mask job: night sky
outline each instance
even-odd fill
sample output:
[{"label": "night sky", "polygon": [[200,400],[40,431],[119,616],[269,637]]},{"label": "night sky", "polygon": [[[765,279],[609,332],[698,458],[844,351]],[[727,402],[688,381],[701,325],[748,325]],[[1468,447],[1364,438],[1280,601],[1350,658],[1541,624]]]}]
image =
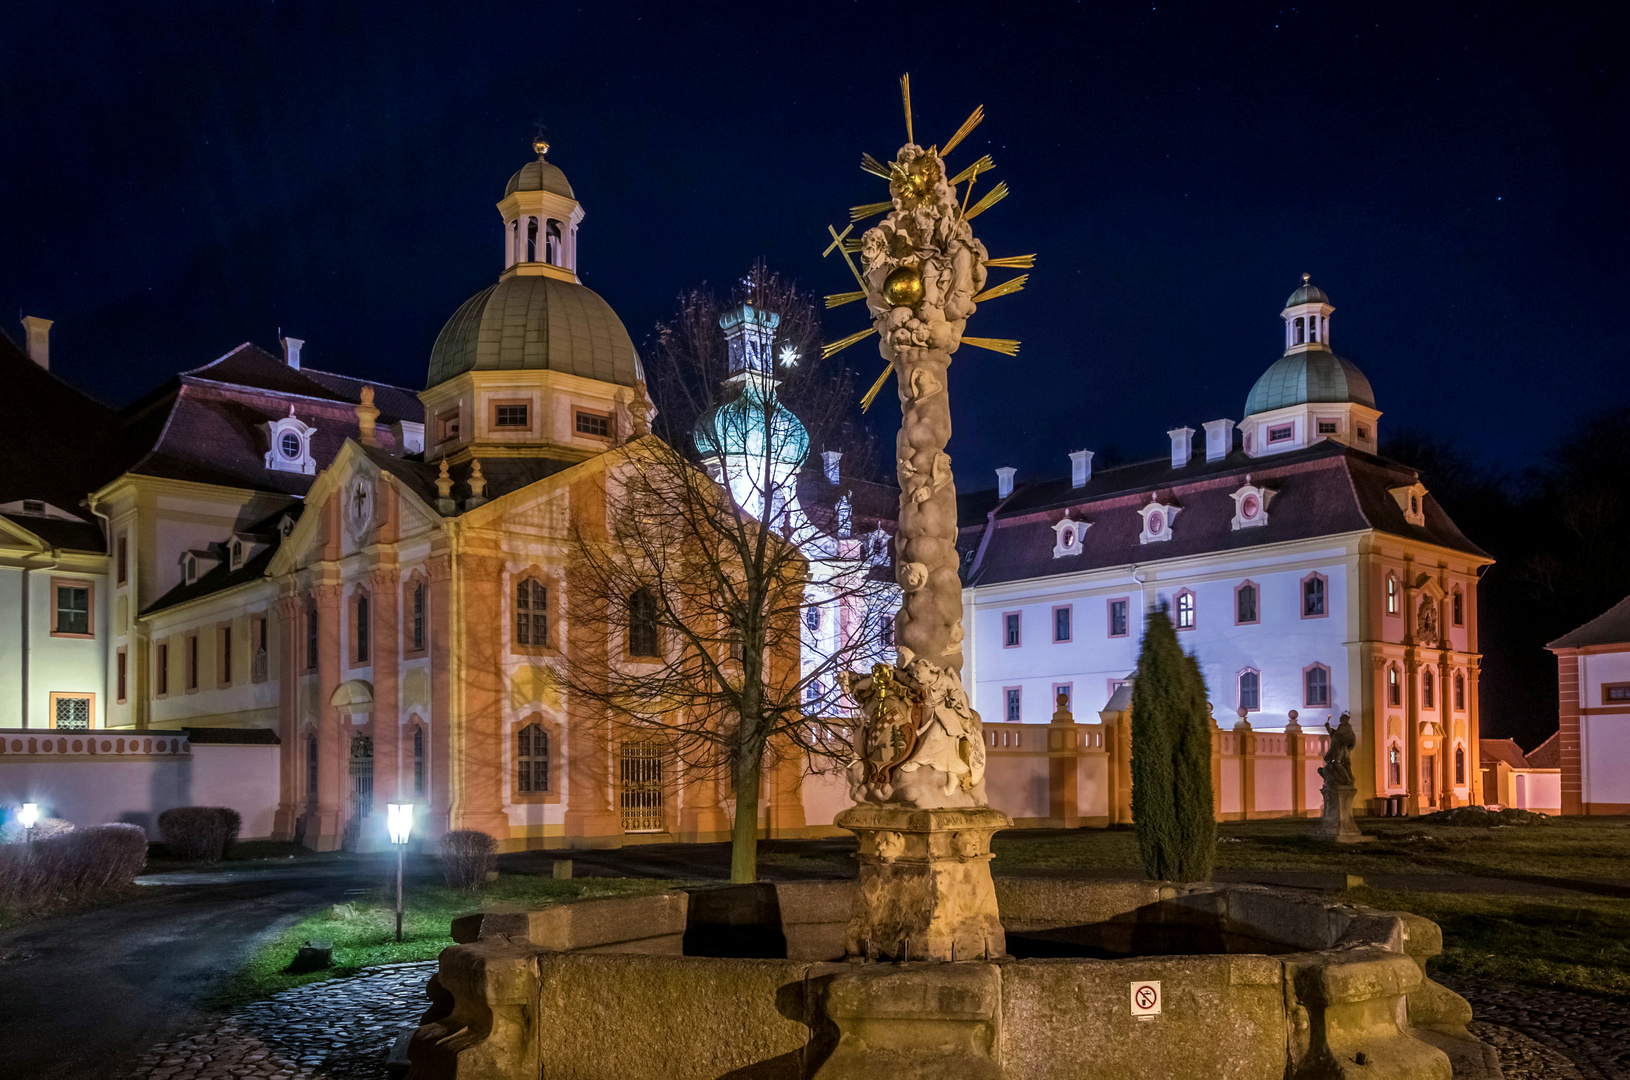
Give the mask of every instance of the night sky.
[{"label": "night sky", "polygon": [[[989,151],[1014,194],[976,223],[993,255],[1039,253],[1030,289],[981,307],[970,333],[1024,339],[1017,359],[965,348],[956,358],[954,455],[964,487],[989,485],[995,465],[1059,474],[1077,447],[1124,459],[1164,453],[1167,428],[1238,415],[1254,379],[1282,350],[1279,308],[1305,270],[1332,296],[1334,344],[1370,376],[1389,429],[1431,427],[1487,463],[1517,470],[1583,410],[1630,395],[1623,317],[1627,236],[1624,27],[1596,9],[1530,4],[1519,14],[1481,5],[1021,4],[583,5],[180,3],[96,6],[8,3],[0,48],[0,310],[15,338],[17,311],[54,319],[53,370],[116,405],[249,339],[275,350],[278,329],[304,339],[310,366],[422,387],[430,347],[445,318],[500,271],[498,200],[540,123],[588,213],[580,234],[580,274],[620,312],[638,346],[686,285],[731,282],[759,255],[822,294],[853,288],[841,264],[820,258],[826,226],[887,192],[855,166],[862,151],[889,158],[904,137],[896,77],[911,71],[920,141],[943,142],[977,103],[989,118],[951,158],[953,170]],[[865,326],[857,304],[827,317],[831,338]],[[868,382],[880,365],[870,341],[846,354]]]}]

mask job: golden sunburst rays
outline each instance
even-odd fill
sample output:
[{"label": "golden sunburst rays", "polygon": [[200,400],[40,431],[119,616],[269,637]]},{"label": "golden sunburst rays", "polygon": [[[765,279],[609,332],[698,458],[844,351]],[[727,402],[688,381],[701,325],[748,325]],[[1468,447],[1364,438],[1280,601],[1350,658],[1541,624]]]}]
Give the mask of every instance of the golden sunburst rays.
[{"label": "golden sunburst rays", "polygon": [[995,167],[991,156],[986,154],[950,179],[949,183],[954,187],[971,180],[981,173],[989,171]]},{"label": "golden sunburst rays", "polygon": [[833,342],[822,344],[822,358],[825,359],[846,348],[863,340],[877,332],[876,326],[870,326],[865,329]]},{"label": "golden sunburst rays", "polygon": [[914,143],[913,124],[909,77],[909,73],[901,75],[900,84],[904,109],[908,143]]},{"label": "golden sunburst rays", "polygon": [[[853,235],[855,223],[894,210],[893,199],[849,207],[850,224],[841,231],[828,225],[830,241],[822,256],[840,253],[860,288],[855,291],[831,294],[824,298],[827,310],[868,298],[870,288],[852,256],[860,251],[863,243]],[[965,184],[959,211],[959,220],[970,221],[1008,196],[1008,184],[1001,181],[970,205],[973,189],[980,175],[995,169],[991,155],[984,154],[946,181],[953,190]],[[911,186],[915,178],[896,161],[883,162],[869,153],[861,154],[860,169],[885,181]],[[929,148],[927,154],[941,159],[956,149],[986,119],[981,103],[940,148]],[[960,343],[1015,357],[1021,345],[1018,340],[963,335]],[[1030,274],[1024,274],[988,288],[971,298],[977,304],[1024,290]],[[823,345],[821,352],[823,360],[877,333],[876,325]],[[911,99],[910,78],[908,73],[900,78],[901,101],[906,121],[907,143],[915,146],[914,120]],[[993,268],[1032,269],[1036,258],[1035,254],[986,259],[983,265]],[[860,400],[863,412],[870,409],[895,368],[889,362]]]},{"label": "golden sunburst rays", "polygon": [[999,183],[982,197],[979,201],[965,211],[962,216],[964,221],[971,220],[990,208],[1003,199],[1009,194],[1008,184],[1004,181]]},{"label": "golden sunburst rays", "polygon": [[964,335],[961,339],[961,343],[965,345],[971,345],[1009,356],[1017,355],[1020,347],[1020,341],[1013,339],[999,339],[979,337]]},{"label": "golden sunburst rays", "polygon": [[1023,289],[1027,280],[1030,275],[1024,274],[978,293],[971,299],[975,303],[979,303],[1015,293]]},{"label": "golden sunburst rays", "polygon": [[893,371],[893,366],[890,362],[861,399],[860,405],[863,413],[868,411]]},{"label": "golden sunburst rays", "polygon": [[[983,106],[981,103],[939,151],[941,158],[948,154],[984,119]],[[988,157],[984,160],[988,161]]]},{"label": "golden sunburst rays", "polygon": [[849,208],[851,222],[857,222],[876,215],[886,213],[893,208],[893,200],[888,200],[880,202],[860,205]]}]

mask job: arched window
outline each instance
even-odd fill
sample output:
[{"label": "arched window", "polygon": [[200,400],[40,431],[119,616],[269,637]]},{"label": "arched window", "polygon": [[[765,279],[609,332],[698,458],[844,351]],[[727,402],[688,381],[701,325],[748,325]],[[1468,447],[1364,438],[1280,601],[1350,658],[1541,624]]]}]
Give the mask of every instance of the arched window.
[{"label": "arched window", "polygon": [[1456,711],[1463,711],[1465,707],[1465,679],[1463,673],[1457,671],[1454,676],[1453,683],[1453,706]]},{"label": "arched window", "polygon": [[421,652],[425,650],[426,632],[426,588],[424,582],[420,581],[415,584],[412,592],[411,639],[412,651]]},{"label": "arched window", "polygon": [[553,265],[560,266],[564,265],[563,254],[562,232],[560,222],[552,219],[547,222],[546,239],[546,261]]},{"label": "arched window", "polygon": [[1323,618],[1327,613],[1327,580],[1322,574],[1313,573],[1302,580],[1302,618]]},{"label": "arched window", "polygon": [[1386,577],[1385,589],[1386,593],[1385,601],[1386,605],[1385,611],[1389,615],[1395,615],[1399,613],[1398,581],[1395,575],[1390,573]]},{"label": "arched window", "polygon": [[534,217],[527,217],[527,224],[525,262],[538,262],[539,243],[539,231],[538,220]]},{"label": "arched window", "polygon": [[1428,709],[1435,708],[1435,678],[1431,668],[1422,669],[1421,688],[1422,707]]},{"label": "arched window", "polygon": [[307,606],[306,615],[306,668],[313,671],[317,668],[319,655],[318,612],[315,605]]},{"label": "arched window", "polygon": [[1309,332],[1308,336],[1310,344],[1319,342],[1319,317],[1315,315],[1308,316],[1308,324]]},{"label": "arched window", "polygon": [[1388,686],[1387,690],[1388,704],[1395,707],[1401,706],[1401,689],[1399,671],[1396,665],[1389,665],[1387,672]]},{"label": "arched window", "polygon": [[1250,711],[1258,711],[1260,707],[1260,676],[1258,671],[1254,669],[1245,669],[1238,674],[1238,707]]},{"label": "arched window", "polygon": [[1453,626],[1464,626],[1464,610],[1463,595],[1458,586],[1451,591],[1451,618]]},{"label": "arched window", "polygon": [[412,742],[413,762],[413,788],[415,797],[420,799],[424,796],[426,788],[426,752],[424,730],[421,726],[415,726],[413,730]]},{"label": "arched window", "polygon": [[1388,754],[1388,786],[1395,788],[1401,786],[1401,751],[1396,743],[1389,745]]},{"label": "arched window", "polygon": [[1300,345],[1305,343],[1305,322],[1303,317],[1298,316],[1293,320],[1294,334],[1294,344]]},{"label": "arched window", "polygon": [[523,578],[517,583],[516,604],[516,645],[545,647],[548,640],[548,590],[541,582],[532,578]]},{"label": "arched window", "polygon": [[642,588],[634,592],[629,598],[628,648],[630,655],[638,657],[660,657],[657,600],[650,590]]},{"label": "arched window", "polygon": [[308,797],[314,800],[317,796],[319,759],[318,740],[315,736],[309,736],[307,742],[307,791]]},{"label": "arched window", "polygon": [[545,793],[549,791],[549,735],[536,723],[521,728],[517,737],[517,789],[523,793]]},{"label": "arched window", "polygon": [[353,611],[354,621],[354,663],[366,663],[369,658],[370,603],[367,593],[359,592],[355,598]]},{"label": "arched window", "polygon": [[1465,782],[1465,754],[1464,747],[1456,745],[1454,756],[1454,782],[1456,786],[1463,786]]},{"label": "arched window", "polygon": [[1246,582],[1236,588],[1236,624],[1253,624],[1258,622],[1258,592],[1257,587],[1254,583]]},{"label": "arched window", "polygon": [[1313,664],[1304,671],[1304,703],[1306,707],[1328,707],[1330,700],[1330,669],[1322,664]]},{"label": "arched window", "polygon": [[1181,629],[1193,629],[1196,624],[1196,596],[1192,591],[1184,589],[1175,596],[1176,612],[1176,628]]}]

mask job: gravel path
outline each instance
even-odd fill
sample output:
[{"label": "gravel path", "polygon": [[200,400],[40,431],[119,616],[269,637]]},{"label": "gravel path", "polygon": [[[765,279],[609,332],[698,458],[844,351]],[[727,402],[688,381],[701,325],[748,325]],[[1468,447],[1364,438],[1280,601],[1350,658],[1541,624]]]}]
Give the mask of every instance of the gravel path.
[{"label": "gravel path", "polygon": [[377,1080],[385,1076],[385,1057],[401,1030],[416,1023],[429,1004],[423,988],[436,967],[435,961],[380,966],[348,979],[319,982],[278,993],[223,1020],[210,1031],[153,1047],[132,1075],[132,1080],[214,1080],[246,1077],[274,1080]]},{"label": "gravel path", "polygon": [[[427,1005],[423,986],[436,967],[431,961],[373,968],[353,978],[316,983],[283,992],[222,1020],[211,1031],[152,1047],[130,1080],[218,1080],[229,1077],[249,1077],[261,1080],[381,1080],[386,1055],[401,1029],[415,1024]],[[1630,1080],[1630,1004],[1552,990],[1452,982],[1451,987],[1470,1001],[1477,1016],[1470,1031],[1499,1049],[1506,1080]]]}]

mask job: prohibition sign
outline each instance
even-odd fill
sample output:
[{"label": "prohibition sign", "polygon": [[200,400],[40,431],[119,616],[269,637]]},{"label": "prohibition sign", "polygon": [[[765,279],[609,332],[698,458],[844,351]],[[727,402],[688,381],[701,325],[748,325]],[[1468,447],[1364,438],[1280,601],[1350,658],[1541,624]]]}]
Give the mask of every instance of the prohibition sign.
[{"label": "prohibition sign", "polygon": [[1158,1000],[1158,992],[1151,986],[1144,985],[1137,988],[1133,994],[1138,1007],[1145,1010],[1152,1009]]},{"label": "prohibition sign", "polygon": [[1161,985],[1159,981],[1138,981],[1130,983],[1130,995],[1131,1015],[1136,1018],[1147,1019],[1160,1014],[1162,1010]]}]

